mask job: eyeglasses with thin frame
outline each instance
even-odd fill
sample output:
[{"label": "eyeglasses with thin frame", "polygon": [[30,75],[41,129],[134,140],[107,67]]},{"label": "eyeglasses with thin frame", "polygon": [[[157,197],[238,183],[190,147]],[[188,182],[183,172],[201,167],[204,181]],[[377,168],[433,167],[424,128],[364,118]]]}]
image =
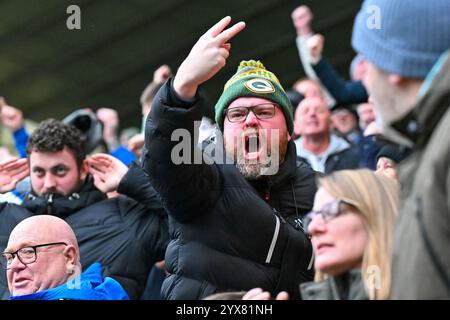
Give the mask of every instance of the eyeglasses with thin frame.
[{"label": "eyeglasses with thin frame", "polygon": [[55,242],[53,243],[49,243],[31,246],[26,246],[19,249],[13,252],[5,252],[1,253],[0,258],[0,263],[3,269],[9,269],[16,255],[22,264],[27,265],[33,263],[37,260],[37,248],[49,246],[60,245],[68,245],[64,242]]},{"label": "eyeglasses with thin frame", "polygon": [[263,120],[272,118],[275,116],[275,112],[276,104],[266,103],[257,105],[248,107],[239,107],[226,109],[225,112],[227,118],[229,122],[236,123],[244,122],[251,110],[257,119]]},{"label": "eyeglasses with thin frame", "polygon": [[324,207],[320,210],[316,211],[312,211],[307,214],[306,215],[303,220],[303,223],[307,231],[309,225],[316,216],[321,215],[324,221],[326,222],[337,217],[344,212],[343,211],[341,207],[342,204],[350,205],[348,206],[354,207],[352,204],[340,199],[336,199],[324,205]]}]

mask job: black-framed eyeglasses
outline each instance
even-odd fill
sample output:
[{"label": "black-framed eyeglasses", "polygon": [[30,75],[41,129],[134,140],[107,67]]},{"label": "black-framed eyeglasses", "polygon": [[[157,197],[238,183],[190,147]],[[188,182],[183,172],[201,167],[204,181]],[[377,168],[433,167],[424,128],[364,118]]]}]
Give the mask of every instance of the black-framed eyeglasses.
[{"label": "black-framed eyeglasses", "polygon": [[68,245],[64,242],[55,242],[53,243],[49,243],[31,246],[26,246],[19,249],[14,252],[5,252],[1,253],[0,258],[0,263],[3,269],[9,269],[16,255],[22,264],[27,265],[33,263],[37,260],[37,248],[48,246],[61,245]]},{"label": "black-framed eyeglasses", "polygon": [[324,207],[320,210],[316,211],[312,211],[305,215],[304,220],[303,218],[303,223],[307,231],[309,225],[316,216],[321,215],[324,221],[326,222],[339,216],[343,211],[341,206],[344,204],[354,207],[352,204],[340,199],[336,199],[324,205]]},{"label": "black-framed eyeglasses", "polygon": [[239,123],[245,121],[250,111],[252,111],[257,118],[261,120],[269,119],[274,117],[275,113],[276,104],[268,103],[256,105],[255,106],[230,108],[225,110],[225,113],[228,120],[233,123]]}]

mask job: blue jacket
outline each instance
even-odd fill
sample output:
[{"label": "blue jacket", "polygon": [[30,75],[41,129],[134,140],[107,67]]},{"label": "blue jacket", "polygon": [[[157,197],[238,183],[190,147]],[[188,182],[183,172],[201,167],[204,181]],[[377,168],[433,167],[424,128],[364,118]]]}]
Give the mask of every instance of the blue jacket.
[{"label": "blue jacket", "polygon": [[77,278],[57,287],[27,295],[13,296],[10,297],[11,300],[128,300],[128,295],[117,281],[108,277],[103,278],[102,276],[100,263],[94,263]]}]

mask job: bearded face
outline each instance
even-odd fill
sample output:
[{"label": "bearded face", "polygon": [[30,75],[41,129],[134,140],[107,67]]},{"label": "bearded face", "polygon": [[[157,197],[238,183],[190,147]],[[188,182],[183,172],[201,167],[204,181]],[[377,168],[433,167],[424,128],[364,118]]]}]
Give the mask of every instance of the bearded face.
[{"label": "bearded face", "polygon": [[[226,153],[228,158],[233,159],[237,167],[246,179],[253,180],[276,174],[280,165],[284,160],[290,135],[287,130],[285,118],[281,109],[272,102],[265,99],[257,98],[239,98],[231,103],[227,110],[238,108],[248,108],[246,118],[240,122],[234,122],[230,121],[228,115],[224,121],[224,144]],[[273,114],[266,115],[253,107],[263,104],[270,104],[274,105]]]}]

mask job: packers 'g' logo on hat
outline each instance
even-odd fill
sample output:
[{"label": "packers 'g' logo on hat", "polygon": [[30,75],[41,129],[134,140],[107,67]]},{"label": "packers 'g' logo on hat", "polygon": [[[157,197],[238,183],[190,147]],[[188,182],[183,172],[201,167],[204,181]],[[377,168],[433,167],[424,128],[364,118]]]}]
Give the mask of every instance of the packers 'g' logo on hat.
[{"label": "packers 'g' logo on hat", "polygon": [[271,93],[275,92],[275,89],[272,83],[266,79],[256,78],[257,79],[252,79],[245,82],[245,87],[252,92],[257,93]]}]

